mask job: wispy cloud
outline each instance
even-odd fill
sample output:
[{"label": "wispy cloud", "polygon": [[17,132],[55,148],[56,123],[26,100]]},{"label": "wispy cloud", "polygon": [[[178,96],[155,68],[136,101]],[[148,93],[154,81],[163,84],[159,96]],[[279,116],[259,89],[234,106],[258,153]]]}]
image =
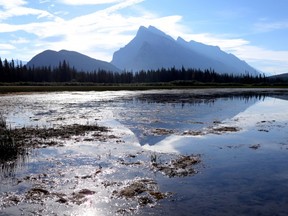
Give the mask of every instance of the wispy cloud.
[{"label": "wispy cloud", "polygon": [[[177,23],[181,20],[181,16],[174,16],[160,17],[152,13],[149,13],[143,10],[140,13],[138,7],[137,11],[140,15],[126,16],[120,12],[121,10],[141,3],[144,0],[126,0],[117,3],[104,9],[85,15],[66,20],[59,17],[43,22],[34,22],[26,24],[16,25],[4,23],[0,24],[0,28],[2,32],[7,32],[24,31],[28,33],[36,35],[38,39],[33,41],[34,50],[33,48],[34,55],[45,49],[68,49],[82,52],[95,58],[111,61],[112,53],[117,49],[130,41],[134,37],[136,32],[140,25],[154,25],[157,27],[162,26],[166,26],[165,30],[172,33],[178,27]],[[31,51],[26,54],[31,56]]]},{"label": "wispy cloud", "polygon": [[10,44],[1,44],[0,42],[0,49],[7,50],[12,50],[16,48],[16,47]]},{"label": "wispy cloud", "polygon": [[[127,17],[118,12],[118,11],[142,2],[144,0],[127,0],[123,1],[113,1],[118,3],[99,11],[71,19],[65,20],[52,14],[53,19],[49,18],[50,14],[49,12],[23,7],[26,3],[25,1],[15,1],[13,5],[13,9],[12,13],[9,5],[6,10],[6,17],[8,17],[8,10],[10,17],[26,14],[35,15],[46,15],[47,19],[40,22],[36,20],[26,24],[10,24],[4,22],[0,23],[0,33],[11,33],[19,31],[23,31],[36,36],[31,43],[32,49],[25,53],[27,56],[32,56],[45,49],[53,49],[57,50],[62,49],[68,49],[78,51],[90,55],[95,58],[106,60],[111,59],[112,55],[111,53],[117,48],[130,40],[133,36],[131,32],[137,30],[139,23],[143,23],[151,19],[151,17],[143,17],[139,16]],[[20,13],[19,8],[26,9]],[[128,30],[131,34],[126,34]],[[6,42],[11,44],[11,40]],[[24,58],[29,61],[29,57]],[[10,4],[12,8],[12,0]],[[28,40],[30,38],[23,38]]]},{"label": "wispy cloud", "polygon": [[0,6],[1,6],[5,9],[10,9],[16,7],[23,6],[23,5],[27,4],[27,1],[21,0],[8,0],[10,1],[4,0],[0,0]]},{"label": "wispy cloud", "polygon": [[39,0],[39,3],[42,4],[51,2],[51,0]]},{"label": "wispy cloud", "polygon": [[244,46],[234,47],[232,51],[238,56],[241,58],[244,58],[252,61],[256,60],[271,61],[278,61],[287,62],[288,56],[288,51],[279,51],[271,50],[255,46],[249,45],[242,45]]},{"label": "wispy cloud", "polygon": [[115,3],[123,1],[124,0],[58,0],[58,2],[69,5],[93,5],[104,4]]},{"label": "wispy cloud", "polygon": [[52,35],[54,36],[45,37],[41,39],[43,41],[56,43],[54,42],[61,42],[65,40],[66,38],[66,36],[64,35]]},{"label": "wispy cloud", "polygon": [[55,16],[47,11],[33,8],[29,7],[27,7],[27,1],[21,0],[9,0],[11,1],[0,0],[0,6],[2,6],[4,10],[2,12],[1,10],[0,22],[1,20],[3,21],[10,18],[23,16],[27,16],[31,15],[36,16],[37,19],[44,18],[48,18],[52,19],[56,17]]},{"label": "wispy cloud", "polygon": [[252,65],[256,68],[264,72],[266,72],[272,74],[287,73],[288,71],[288,61],[287,63],[288,55],[288,51],[281,51],[271,50],[264,48],[251,45],[245,45],[241,46],[232,48],[231,52],[240,58],[245,59],[248,63]]},{"label": "wispy cloud", "polygon": [[242,38],[238,38],[232,37],[234,38],[227,36],[217,35],[209,33],[203,33],[201,34],[184,34],[183,37],[187,40],[192,40],[203,43],[209,45],[215,46],[219,46],[222,50],[229,51],[233,51],[239,47],[242,47],[249,44],[250,42]]},{"label": "wispy cloud", "polygon": [[37,16],[37,19],[44,18],[44,17],[49,18],[54,18],[55,16],[50,13],[46,11],[30,8],[19,6],[18,6],[14,8],[10,8],[5,11],[1,13],[0,20],[4,20],[13,17],[22,16],[33,15]]},{"label": "wispy cloud", "polygon": [[258,32],[268,32],[276,30],[287,29],[288,29],[288,20],[284,20],[286,21],[280,21],[274,22],[264,21],[258,22],[254,25],[254,29]]},{"label": "wispy cloud", "polygon": [[27,39],[22,37],[18,37],[18,38],[10,40],[9,43],[12,44],[16,44],[14,45],[20,44],[24,44],[29,43],[29,39],[28,41]]}]

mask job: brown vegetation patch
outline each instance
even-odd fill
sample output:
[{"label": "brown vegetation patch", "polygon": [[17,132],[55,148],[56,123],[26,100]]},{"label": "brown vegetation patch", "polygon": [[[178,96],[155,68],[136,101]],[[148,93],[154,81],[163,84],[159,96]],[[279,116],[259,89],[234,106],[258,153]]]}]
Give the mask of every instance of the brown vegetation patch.
[{"label": "brown vegetation patch", "polygon": [[256,150],[260,148],[262,146],[259,144],[253,144],[255,145],[251,145],[249,148]]},{"label": "brown vegetation patch", "polygon": [[212,128],[212,127],[207,130],[203,131],[199,131],[195,130],[197,131],[191,130],[186,131],[181,135],[196,136],[201,136],[206,135],[210,133],[220,135],[224,133],[231,132],[236,132],[240,131],[240,128],[236,127],[228,126],[224,126],[222,127]]},{"label": "brown vegetation patch", "polygon": [[198,131],[191,130],[187,131],[183,131],[185,132],[181,135],[195,136],[198,136],[205,135],[205,133],[201,131]]},{"label": "brown vegetation patch", "polygon": [[70,201],[78,205],[82,205],[81,204],[87,201],[87,196],[92,195],[96,193],[95,191],[92,191],[88,189],[83,189],[77,192],[73,192],[72,194],[72,197],[69,198]]},{"label": "brown vegetation patch", "polygon": [[114,196],[129,199],[133,199],[137,201],[140,205],[151,205],[155,204],[155,202],[159,200],[164,199],[170,196],[170,193],[163,193],[159,191],[157,183],[154,180],[150,179],[138,179],[140,180],[135,180],[127,184],[125,187],[118,191],[114,191],[113,194]]},{"label": "brown vegetation patch", "polygon": [[73,203],[79,205],[87,201],[87,196],[92,195],[93,195],[97,192],[87,189],[82,189],[77,192],[74,192],[69,196],[65,194],[61,193],[49,192],[48,190],[41,188],[31,188],[26,194],[24,200],[36,203],[38,202],[42,202],[46,199],[48,198],[57,199],[54,201],[60,203],[64,204],[69,203]]},{"label": "brown vegetation patch", "polygon": [[73,136],[83,136],[88,132],[94,131],[101,132],[108,132],[108,128],[96,125],[86,125],[74,124],[72,125],[61,126],[60,128],[20,128],[12,130],[11,131],[12,134],[15,139],[19,139],[23,140],[24,139],[36,137],[44,139],[53,138],[70,138]]},{"label": "brown vegetation patch", "polygon": [[51,193],[47,190],[42,188],[33,188],[29,190],[26,195],[26,199],[29,200],[42,201]]},{"label": "brown vegetation patch", "polygon": [[[60,146],[64,144],[60,140],[56,141],[53,139],[59,139],[63,140],[65,139],[69,139],[74,136],[85,136],[89,132],[95,132],[91,138],[84,138],[84,141],[104,141],[110,138],[109,136],[105,134],[109,131],[107,127],[104,127],[96,125],[86,125],[75,124],[71,125],[68,125],[57,128],[27,128],[25,127],[21,128],[17,128],[9,130],[10,135],[13,139],[17,145],[28,147],[33,147],[35,148],[51,146]],[[97,133],[97,136],[94,135]]]},{"label": "brown vegetation patch", "polygon": [[167,135],[173,134],[174,132],[173,130],[169,129],[159,128],[158,128],[151,130],[151,133],[158,136]]},{"label": "brown vegetation patch", "polygon": [[222,126],[224,127],[213,128],[211,131],[211,133],[220,134],[228,132],[236,132],[240,131],[240,128],[236,127]]},{"label": "brown vegetation patch", "polygon": [[171,161],[171,162],[163,164],[155,162],[157,161],[156,159],[152,162],[152,166],[157,170],[170,177],[183,177],[195,174],[198,172],[193,166],[201,162],[200,155],[191,155],[189,156],[178,156],[180,157],[176,159]]}]

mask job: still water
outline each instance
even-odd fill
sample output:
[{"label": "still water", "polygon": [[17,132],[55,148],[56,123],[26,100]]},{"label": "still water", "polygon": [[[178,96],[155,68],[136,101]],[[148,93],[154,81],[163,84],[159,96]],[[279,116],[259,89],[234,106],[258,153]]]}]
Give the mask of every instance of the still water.
[{"label": "still water", "polygon": [[[0,96],[1,111],[5,117],[8,128],[54,128],[76,124],[105,126],[109,128],[108,136],[116,139],[92,140],[87,132],[84,136],[65,138],[53,138],[60,146],[48,146],[26,149],[25,153],[7,161],[1,160],[0,175],[0,215],[116,215],[273,215],[288,215],[288,209],[288,102],[288,91],[279,89],[270,90],[264,89],[208,89],[200,90],[123,91],[111,92],[65,92],[41,94],[15,95]],[[169,177],[151,168],[151,154],[160,163],[168,162],[180,155],[193,155],[200,155],[201,161],[195,168],[195,174],[179,177]],[[125,198],[115,195],[122,188],[139,179],[149,179],[155,190],[168,194],[165,198],[143,204],[143,193],[131,198]],[[75,195],[84,188],[94,191],[84,198]],[[31,194],[37,190],[38,194]]]}]

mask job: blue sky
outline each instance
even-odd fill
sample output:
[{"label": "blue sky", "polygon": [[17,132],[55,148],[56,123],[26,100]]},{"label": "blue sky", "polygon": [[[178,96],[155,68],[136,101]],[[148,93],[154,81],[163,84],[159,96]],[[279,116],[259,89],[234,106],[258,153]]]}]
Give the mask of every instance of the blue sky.
[{"label": "blue sky", "polygon": [[58,50],[64,49],[77,51],[101,60],[111,61],[113,52],[125,45],[134,37],[139,27],[153,25],[176,39],[178,35],[188,41],[193,40],[207,44],[219,46],[222,50],[234,54],[259,70],[273,74],[288,73],[288,15],[287,11],[288,5],[288,0],[236,0],[156,0],[35,0],[31,1],[23,0],[0,0],[0,58],[30,60],[33,56],[47,49]]}]

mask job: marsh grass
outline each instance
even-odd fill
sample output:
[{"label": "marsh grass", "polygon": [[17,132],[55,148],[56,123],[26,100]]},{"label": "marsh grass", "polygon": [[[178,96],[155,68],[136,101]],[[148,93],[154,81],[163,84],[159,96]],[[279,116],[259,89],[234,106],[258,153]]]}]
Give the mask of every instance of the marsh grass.
[{"label": "marsh grass", "polygon": [[7,129],[6,119],[2,112],[1,114],[0,112],[0,162],[6,161],[17,156],[17,148],[16,148],[14,140],[10,133],[10,131],[11,130]]},{"label": "marsh grass", "polygon": [[11,129],[9,129],[8,130],[5,116],[0,111],[0,179],[13,176],[18,167],[22,166],[22,165],[26,159],[25,160],[26,153],[26,149],[21,147],[16,143],[14,138],[11,133]]},{"label": "marsh grass", "polygon": [[78,140],[79,137],[86,137],[86,135],[90,135],[89,140],[94,141],[99,141],[104,142],[109,139],[116,139],[117,137],[112,136],[106,133],[110,130],[106,127],[103,127],[96,124],[94,125],[82,125],[78,124],[68,125],[63,125],[57,128],[38,128],[40,127],[33,128],[29,127],[17,128],[8,128],[5,116],[0,112],[0,180],[3,176],[6,177],[11,177],[15,173],[18,168],[23,166],[27,160],[29,151],[36,148],[44,148],[50,146],[61,146],[65,140]]},{"label": "marsh grass", "polygon": [[0,112],[0,129],[3,129],[1,128],[5,129],[6,127],[6,119],[3,114],[4,113]]}]

